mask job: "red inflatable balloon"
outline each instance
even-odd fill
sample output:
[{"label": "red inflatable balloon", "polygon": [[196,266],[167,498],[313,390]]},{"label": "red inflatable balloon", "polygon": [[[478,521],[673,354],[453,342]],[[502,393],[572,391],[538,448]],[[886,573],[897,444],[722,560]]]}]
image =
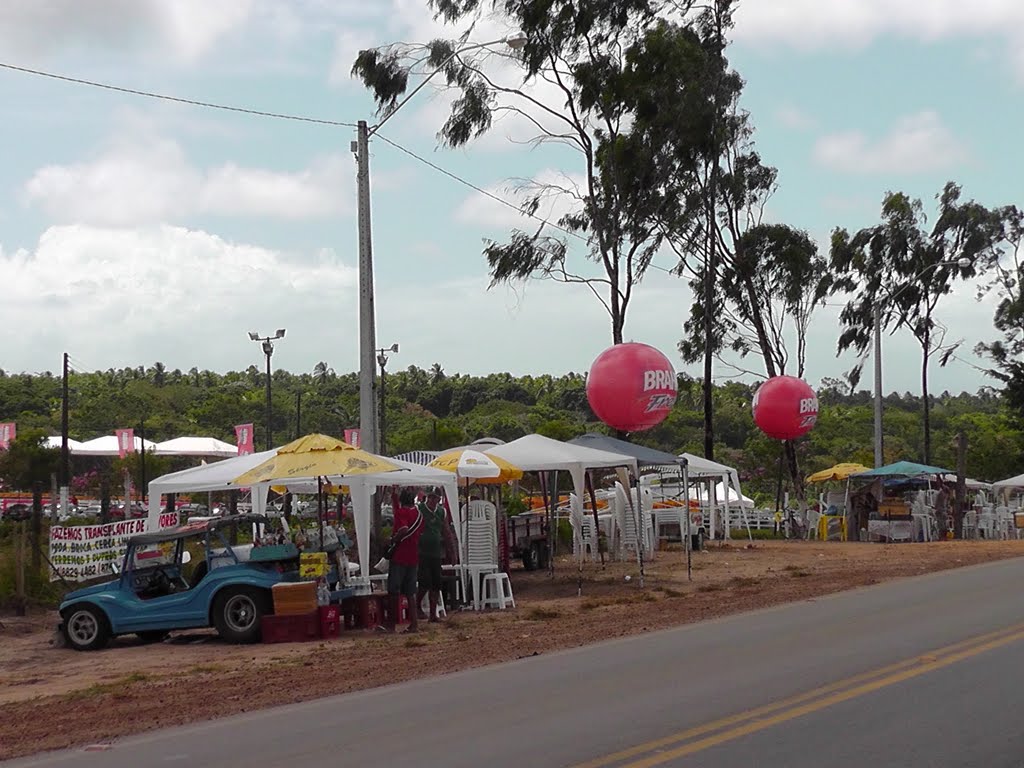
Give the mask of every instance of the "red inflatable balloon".
[{"label": "red inflatable balloon", "polygon": [[624,432],[637,432],[652,428],[665,419],[675,403],[677,395],[676,374],[668,358],[655,348],[641,343],[625,343],[609,347],[595,359],[588,376],[586,390],[589,403],[596,416],[609,426]]},{"label": "red inflatable balloon", "polygon": [[818,402],[814,390],[803,380],[789,376],[777,376],[768,380],[759,387],[754,396],[752,404],[754,421],[765,434],[773,438],[784,440],[794,439],[808,433],[815,425],[818,413]]}]

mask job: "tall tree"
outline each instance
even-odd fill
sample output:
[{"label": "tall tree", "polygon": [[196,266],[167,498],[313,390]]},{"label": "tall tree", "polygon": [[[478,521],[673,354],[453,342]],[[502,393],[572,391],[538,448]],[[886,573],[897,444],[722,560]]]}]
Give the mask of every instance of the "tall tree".
[{"label": "tall tree", "polygon": [[[921,385],[923,404],[923,435],[922,458],[925,463],[931,462],[931,405],[928,383],[929,364],[936,353],[941,353],[940,363],[944,365],[961,342],[946,343],[946,328],[936,320],[936,309],[941,298],[951,292],[955,279],[972,277],[976,273],[974,261],[992,250],[1001,230],[989,211],[973,201],[961,202],[961,187],[950,181],[938,196],[938,215],[934,226],[929,230],[922,203],[902,193],[887,193],[882,204],[882,223],[861,230],[852,236],[846,230],[838,229],[833,233],[831,260],[833,271],[839,275],[838,287],[854,295],[840,314],[843,329],[838,345],[840,352],[852,347],[862,354],[871,343],[875,305],[882,301],[883,329],[907,327],[921,346]],[[965,266],[951,264],[963,259]]]},{"label": "tall tree", "polygon": [[1003,338],[990,342],[978,344],[975,349],[976,354],[988,356],[994,366],[988,372],[1003,383],[1008,405],[1024,420],[1024,364],[1021,360],[1024,355],[1024,259],[1024,212],[1015,206],[1009,206],[994,212],[1001,225],[1002,234],[996,246],[981,255],[976,264],[986,278],[979,291],[978,299],[982,300],[993,294],[998,300],[994,314],[994,325]]},{"label": "tall tree", "polygon": [[[705,72],[700,41],[689,21],[681,25],[666,21],[667,14],[686,19],[691,3],[678,0],[601,0],[584,4],[571,0],[430,0],[429,4],[447,21],[470,30],[487,10],[497,8],[507,23],[526,34],[527,44],[517,56],[518,69],[511,72],[492,66],[497,56],[494,52],[459,52],[460,44],[440,39],[425,45],[396,44],[360,53],[352,70],[373,92],[382,115],[395,108],[407,87],[411,70],[440,70],[446,85],[459,93],[438,136],[443,144],[457,148],[490,130],[496,115],[514,113],[535,128],[534,144],[558,143],[572,149],[578,160],[557,181],[529,180],[521,185],[523,213],[540,218],[558,200],[566,211],[556,220],[557,229],[546,224],[512,231],[506,242],[487,242],[485,250],[493,285],[536,277],[583,285],[593,292],[609,315],[612,343],[620,343],[634,287],[642,280],[662,240],[659,211],[671,193],[659,169],[671,160],[664,135],[650,142],[650,135],[630,129],[642,115],[640,109],[660,109]],[[553,90],[556,97],[544,102],[535,94],[537,84]],[[572,257],[576,245],[583,249],[591,266]],[[649,78],[657,70],[672,70],[678,77]]]}]

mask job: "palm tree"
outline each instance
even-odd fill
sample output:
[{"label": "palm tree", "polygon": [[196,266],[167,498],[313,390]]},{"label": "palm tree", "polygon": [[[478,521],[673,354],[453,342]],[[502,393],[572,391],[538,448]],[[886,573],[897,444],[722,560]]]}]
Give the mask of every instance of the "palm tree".
[{"label": "palm tree", "polygon": [[431,367],[430,373],[431,377],[431,384],[445,379],[446,375],[440,363],[435,362]]}]

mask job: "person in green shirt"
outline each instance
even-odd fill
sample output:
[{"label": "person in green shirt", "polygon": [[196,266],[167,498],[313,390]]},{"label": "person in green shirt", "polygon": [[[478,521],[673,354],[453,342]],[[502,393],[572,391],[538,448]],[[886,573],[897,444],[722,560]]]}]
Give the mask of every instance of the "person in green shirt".
[{"label": "person in green shirt", "polygon": [[417,612],[424,597],[429,594],[429,622],[439,622],[437,609],[442,583],[442,563],[446,550],[450,543],[451,534],[447,519],[446,510],[441,501],[441,491],[437,488],[431,488],[426,493],[425,500],[419,503],[418,507],[423,517],[423,527],[419,542],[419,558]]}]

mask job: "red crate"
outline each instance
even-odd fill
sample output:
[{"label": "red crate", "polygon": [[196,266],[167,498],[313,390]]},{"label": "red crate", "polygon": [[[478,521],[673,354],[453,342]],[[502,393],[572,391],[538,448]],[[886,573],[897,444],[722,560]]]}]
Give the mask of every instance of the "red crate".
[{"label": "red crate", "polygon": [[[408,598],[404,595],[400,597],[399,608],[399,615],[396,624],[403,624],[408,623],[410,619],[409,612],[409,605]],[[385,621],[390,620],[392,602],[389,596],[383,598],[382,602],[383,606],[382,616]]]},{"label": "red crate", "polygon": [[383,622],[384,614],[383,604],[385,596],[376,594],[346,597],[341,604],[344,629],[373,629]]},{"label": "red crate", "polygon": [[319,626],[321,638],[331,638],[340,636],[341,620],[340,608],[336,605],[319,606]]},{"label": "red crate", "polygon": [[307,614],[289,615],[267,615],[262,617],[261,624],[262,642],[269,643],[302,642],[317,639],[320,635],[319,611],[315,611]]}]

